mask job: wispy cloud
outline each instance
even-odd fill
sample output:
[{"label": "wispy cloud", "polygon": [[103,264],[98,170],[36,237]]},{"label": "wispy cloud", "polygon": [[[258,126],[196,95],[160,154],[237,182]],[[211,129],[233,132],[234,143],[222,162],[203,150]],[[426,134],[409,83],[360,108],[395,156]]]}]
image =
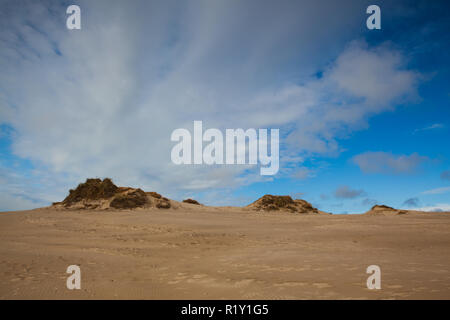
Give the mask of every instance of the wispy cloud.
[{"label": "wispy cloud", "polygon": [[417,197],[413,197],[408,199],[403,202],[403,206],[412,207],[417,207],[419,204],[419,199]]},{"label": "wispy cloud", "polygon": [[450,192],[450,187],[440,187],[442,188],[437,188],[429,190],[422,192],[422,194],[442,194]]},{"label": "wispy cloud", "polygon": [[434,123],[436,124],[432,124],[432,125],[417,129],[416,128],[413,132],[413,134],[419,133],[417,132],[428,131],[438,129],[446,128],[445,127],[445,125],[440,123]]},{"label": "wispy cloud", "polygon": [[378,201],[374,199],[367,198],[362,201],[362,205],[367,206],[373,206],[377,204],[378,202]]},{"label": "wispy cloud", "polygon": [[450,180],[450,170],[446,170],[448,171],[444,171],[440,174],[440,178],[444,180]]}]

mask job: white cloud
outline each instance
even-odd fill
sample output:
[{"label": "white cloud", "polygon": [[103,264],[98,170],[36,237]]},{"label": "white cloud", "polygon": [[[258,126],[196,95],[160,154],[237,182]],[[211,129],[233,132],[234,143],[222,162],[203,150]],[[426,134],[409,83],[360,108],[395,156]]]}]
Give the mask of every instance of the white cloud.
[{"label": "white cloud", "polygon": [[16,196],[8,194],[0,194],[0,211],[9,211],[24,210],[33,209],[37,207],[42,204],[42,203],[29,200],[29,199],[20,196]]},{"label": "white cloud", "polygon": [[353,161],[358,165],[361,170],[366,173],[393,173],[397,174],[414,172],[420,164],[427,160],[427,158],[416,153],[409,155],[396,155],[385,152],[366,152],[361,154],[360,154],[353,157]]},{"label": "white cloud", "polygon": [[360,189],[359,190],[351,189],[350,187],[346,186],[341,186],[337,188],[335,192],[335,196],[338,198],[347,199],[352,199],[366,195],[366,193],[364,190]]},{"label": "white cloud", "polygon": [[305,167],[302,167],[297,169],[293,172],[292,177],[293,177],[297,179],[305,179],[311,176],[311,170]]},{"label": "white cloud", "polygon": [[[82,30],[67,31],[61,6],[45,7],[43,3],[31,2],[18,6],[8,3],[0,15],[0,88],[0,122],[10,124],[15,130],[11,147],[15,155],[32,161],[36,169],[28,179],[50,188],[65,190],[87,177],[112,177],[116,183],[155,190],[176,198],[187,190],[207,190],[213,188],[231,188],[263,180],[256,169],[247,166],[207,167],[203,166],[177,167],[170,162],[170,133],[177,128],[191,128],[193,120],[203,120],[205,127],[228,128],[282,128],[281,156],[294,161],[286,164],[289,169],[279,174],[306,173],[300,160],[312,153],[327,153],[339,151],[337,139],[367,126],[366,120],[371,115],[393,109],[396,103],[415,96],[418,75],[404,67],[402,54],[386,46],[370,48],[363,42],[353,42],[339,54],[332,56],[326,48],[342,49],[342,43],[351,37],[346,27],[359,24],[358,5],[351,3],[342,11],[343,5],[330,3],[326,6],[309,2],[284,2],[274,5],[257,2],[189,2],[181,10],[179,2],[142,2],[130,7],[122,2],[82,1]],[[332,58],[337,58],[324,71],[321,79],[308,78]],[[322,15],[322,26],[317,28],[316,14]],[[56,193],[46,199],[57,200]],[[35,189],[28,189],[30,194],[36,194]],[[251,20],[246,12],[253,12]]]},{"label": "white cloud", "polygon": [[413,210],[431,212],[450,212],[450,204],[447,204],[443,203],[441,204],[437,204],[433,206],[427,206],[418,208],[414,208]]},{"label": "white cloud", "polygon": [[365,45],[355,41],[344,53],[340,55],[336,62],[336,66],[332,69],[329,76],[337,85],[341,89],[355,98],[359,98],[363,99],[367,105],[375,111],[386,109],[393,100],[407,96],[410,97],[415,94],[414,89],[414,85],[417,80],[417,74],[411,71],[401,70],[405,63],[404,58],[400,53],[389,49],[389,47],[381,46],[371,50]]},{"label": "white cloud", "polygon": [[[289,141],[303,150],[322,153],[338,150],[337,138],[344,137],[354,130],[362,129],[367,127],[367,118],[378,113],[392,110],[397,103],[416,98],[416,84],[420,75],[416,73],[405,69],[402,63],[404,59],[400,53],[385,46],[374,48],[368,48],[364,42],[354,41],[341,53],[333,64],[325,71],[323,76],[320,80],[308,82],[304,87],[297,87],[297,94],[303,96],[296,101],[296,110],[298,114],[293,132],[289,135]],[[288,92],[294,92],[293,88]]]}]

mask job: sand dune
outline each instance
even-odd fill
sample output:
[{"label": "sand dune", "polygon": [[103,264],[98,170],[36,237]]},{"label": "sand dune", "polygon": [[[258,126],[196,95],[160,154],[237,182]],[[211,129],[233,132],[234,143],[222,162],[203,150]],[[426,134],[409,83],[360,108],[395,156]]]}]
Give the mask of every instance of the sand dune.
[{"label": "sand dune", "polygon": [[[450,254],[448,248],[450,241],[450,215],[441,213],[390,216],[342,215],[297,215],[286,212],[257,212],[228,208],[203,208],[193,204],[186,204],[183,208],[163,210],[154,208],[138,210],[112,211],[39,209],[31,211],[0,213],[0,298],[53,299],[132,299],[324,299],[450,299]],[[382,272],[382,290],[368,290],[366,286],[366,267],[373,264],[380,265]],[[66,267],[73,264],[80,265],[82,274],[82,289],[69,291],[66,287]]]},{"label": "sand dune", "polygon": [[[210,207],[193,203],[168,200],[170,208],[160,208],[156,205],[163,196],[142,191],[149,202],[135,209],[118,209],[111,206],[111,201],[118,195],[128,195],[138,189],[107,188],[98,192],[107,199],[78,199],[66,207],[61,203],[35,210],[0,214],[0,299],[288,299],[450,299],[450,214],[410,212],[399,214],[398,210],[381,207],[372,208],[366,215],[340,215],[320,214],[305,202],[291,202],[292,199],[267,197],[245,208],[227,207]],[[79,265],[81,269],[81,290],[67,290],[66,285],[66,268],[70,265]],[[382,290],[368,290],[366,268],[374,264],[381,267]],[[263,210],[265,205],[293,206],[292,208]],[[102,204],[94,208],[77,208],[82,203],[91,205],[90,201]],[[305,207],[315,214],[301,214]]]}]

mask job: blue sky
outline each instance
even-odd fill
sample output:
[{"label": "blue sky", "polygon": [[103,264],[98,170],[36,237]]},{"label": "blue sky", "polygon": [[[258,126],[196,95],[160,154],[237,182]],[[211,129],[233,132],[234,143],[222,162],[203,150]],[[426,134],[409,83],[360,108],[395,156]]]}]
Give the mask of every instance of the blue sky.
[{"label": "blue sky", "polygon": [[[132,4],[121,1],[2,1],[0,5],[0,201],[0,210],[17,210],[38,207],[63,199],[69,190],[88,177],[112,177],[117,184],[157,191],[176,200],[191,197],[210,205],[245,205],[265,194],[289,194],[309,201],[322,210],[338,213],[364,212],[376,203],[409,209],[450,210],[450,85],[450,26],[448,1],[136,1]],[[261,176],[258,168],[251,166],[174,166],[170,160],[170,133],[177,128],[192,128],[193,120],[202,120],[206,128],[280,128],[280,171],[273,177]],[[66,7],[74,3],[81,7],[82,30],[66,30]],[[381,30],[367,30],[365,9],[372,3],[381,7]]]}]

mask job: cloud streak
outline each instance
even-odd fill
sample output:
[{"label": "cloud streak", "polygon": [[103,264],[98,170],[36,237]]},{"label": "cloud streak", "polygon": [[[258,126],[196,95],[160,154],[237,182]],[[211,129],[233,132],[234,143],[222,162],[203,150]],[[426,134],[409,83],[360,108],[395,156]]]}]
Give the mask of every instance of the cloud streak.
[{"label": "cloud streak", "polygon": [[429,126],[421,128],[414,130],[413,134],[424,131],[429,131],[439,129],[445,128],[444,124],[436,123]]},{"label": "cloud streak", "polygon": [[440,187],[442,188],[437,188],[429,190],[422,192],[422,194],[428,194],[426,195],[435,194],[442,194],[450,192],[450,187]]}]

